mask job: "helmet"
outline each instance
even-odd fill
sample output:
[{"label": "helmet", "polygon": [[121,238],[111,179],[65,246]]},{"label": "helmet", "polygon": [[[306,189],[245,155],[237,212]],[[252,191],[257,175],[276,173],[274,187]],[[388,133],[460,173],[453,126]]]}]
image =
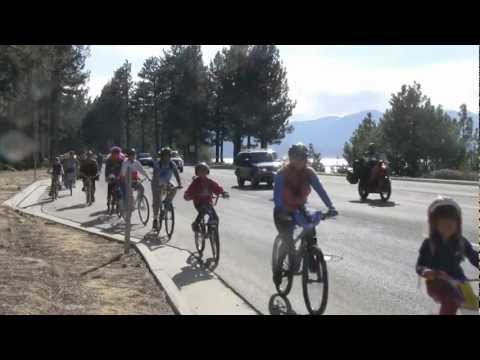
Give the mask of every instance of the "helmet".
[{"label": "helmet", "polygon": [[86,157],[90,157],[94,155],[92,151],[90,150],[89,150],[86,155],[88,156]]},{"label": "helmet", "polygon": [[444,207],[450,207],[454,209],[458,217],[461,218],[461,209],[457,202],[453,199],[441,196],[440,195],[437,199],[432,202],[428,209],[428,213],[429,219],[439,208]]},{"label": "helmet", "polygon": [[198,172],[202,169],[205,169],[208,175],[209,173],[209,167],[205,162],[201,162],[195,166],[195,175],[198,176]]},{"label": "helmet", "polygon": [[172,152],[172,150],[170,148],[166,147],[167,148],[162,148],[158,153],[159,157],[160,156],[166,155],[171,156]]},{"label": "helmet", "polygon": [[120,153],[121,151],[120,147],[116,146],[115,146],[113,147],[112,147],[110,151],[112,152],[110,153]]},{"label": "helmet", "polygon": [[302,143],[298,143],[296,144],[291,146],[289,150],[288,151],[288,155],[290,159],[295,157],[296,158],[301,157],[305,159],[307,159],[308,155],[308,150],[306,146]]},{"label": "helmet", "polygon": [[126,154],[127,156],[134,155],[136,154],[136,150],[133,148],[129,149],[126,151]]}]

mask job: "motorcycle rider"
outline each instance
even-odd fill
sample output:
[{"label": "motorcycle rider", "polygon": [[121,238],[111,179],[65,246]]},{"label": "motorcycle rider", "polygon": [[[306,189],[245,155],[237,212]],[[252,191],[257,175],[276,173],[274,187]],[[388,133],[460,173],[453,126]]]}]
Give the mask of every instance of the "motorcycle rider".
[{"label": "motorcycle rider", "polygon": [[379,162],[381,159],[377,151],[375,143],[372,142],[368,145],[368,149],[364,156],[365,159],[367,172],[366,172],[364,181],[368,179],[368,183],[373,183],[377,176],[380,169]]}]

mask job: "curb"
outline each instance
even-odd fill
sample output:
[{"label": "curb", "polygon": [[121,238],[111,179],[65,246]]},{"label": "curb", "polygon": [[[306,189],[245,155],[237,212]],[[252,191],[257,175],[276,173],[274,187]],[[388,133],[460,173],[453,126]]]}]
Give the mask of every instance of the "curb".
[{"label": "curb", "polygon": [[[391,176],[390,179],[393,181],[401,181],[416,182],[433,183],[444,184],[459,185],[474,186],[478,186],[479,182],[474,181],[454,180],[433,179],[425,178],[417,178],[399,177],[395,177]],[[318,175],[324,176],[328,176],[345,177],[345,174],[333,174],[321,173],[317,172]]]},{"label": "curb", "polygon": [[[22,213],[52,221],[71,228],[96,235],[108,240],[120,243],[124,243],[124,238],[120,235],[107,235],[100,230],[95,228],[89,228],[83,227],[72,221],[58,218],[44,213],[39,214],[31,212],[22,208],[18,208],[18,204],[20,203],[33,192],[43,185],[37,183],[40,181],[37,181],[7,200],[2,204]],[[179,315],[192,315],[194,314],[180,293],[178,288],[170,277],[163,271],[159,269],[151,269],[150,265],[146,259],[146,255],[139,248],[135,242],[132,242],[132,247],[143,259],[147,267],[154,277],[156,281],[165,292],[166,294],[167,300],[172,307],[175,313]],[[131,237],[132,240],[140,241],[140,239]],[[28,196],[24,196],[27,192]]]}]

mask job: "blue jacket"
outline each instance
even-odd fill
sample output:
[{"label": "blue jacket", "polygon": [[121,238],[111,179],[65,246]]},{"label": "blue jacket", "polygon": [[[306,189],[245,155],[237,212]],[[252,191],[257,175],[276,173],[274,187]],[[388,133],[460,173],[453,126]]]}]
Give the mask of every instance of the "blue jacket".
[{"label": "blue jacket", "polygon": [[416,271],[418,275],[422,275],[424,268],[446,272],[449,276],[457,280],[465,280],[466,277],[460,265],[466,257],[473,266],[479,269],[479,254],[473,248],[469,241],[462,237],[459,241],[453,241],[455,240],[444,242],[439,238],[425,239],[420,249],[416,267]]}]

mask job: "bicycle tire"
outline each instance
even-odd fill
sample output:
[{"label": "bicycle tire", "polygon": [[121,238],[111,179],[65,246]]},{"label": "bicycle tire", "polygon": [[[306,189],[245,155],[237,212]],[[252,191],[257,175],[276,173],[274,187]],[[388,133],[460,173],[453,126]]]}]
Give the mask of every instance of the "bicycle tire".
[{"label": "bicycle tire", "polygon": [[[322,251],[317,247],[315,246],[311,248],[311,253],[305,251],[303,258],[302,285],[304,299],[307,310],[312,315],[322,315],[325,311],[328,300],[328,274],[327,265]],[[315,282],[321,283],[320,288],[322,289],[321,296],[318,307],[313,306],[311,297],[316,296],[314,289],[309,289],[308,284]],[[315,274],[317,278],[315,281],[311,281],[309,276],[311,273],[309,268],[310,264],[310,254],[314,258],[316,272]]]},{"label": "bicycle tire", "polygon": [[[291,290],[293,283],[293,258],[294,254],[291,248],[286,246],[286,242],[282,241],[277,242],[278,249],[276,253],[277,263],[272,266],[273,274],[273,281],[275,286],[278,293],[283,296],[287,296]],[[276,255],[272,255],[272,258]]]},{"label": "bicycle tire", "polygon": [[209,235],[212,253],[213,265],[212,269],[213,268],[214,268],[218,265],[219,261],[220,253],[220,245],[218,227],[214,227],[209,229],[210,237]]},{"label": "bicycle tire", "polygon": [[204,228],[205,226],[202,222],[199,226],[201,231],[197,231],[194,233],[195,239],[195,246],[201,258],[205,247],[205,235]]},{"label": "bicycle tire", "polygon": [[[171,203],[167,203],[169,204],[165,207],[164,217],[165,223],[165,228],[167,235],[169,239],[172,237],[174,229],[175,223],[175,217],[173,205]],[[171,227],[169,224],[169,212],[171,215],[171,219],[170,217],[171,223]]]},{"label": "bicycle tire", "polygon": [[[150,211],[148,200],[144,194],[141,199],[138,201],[137,208],[139,209],[137,209],[140,220],[145,227],[147,223],[148,223]],[[141,207],[142,202],[143,202],[146,210],[146,214],[145,218],[142,214]]]}]

